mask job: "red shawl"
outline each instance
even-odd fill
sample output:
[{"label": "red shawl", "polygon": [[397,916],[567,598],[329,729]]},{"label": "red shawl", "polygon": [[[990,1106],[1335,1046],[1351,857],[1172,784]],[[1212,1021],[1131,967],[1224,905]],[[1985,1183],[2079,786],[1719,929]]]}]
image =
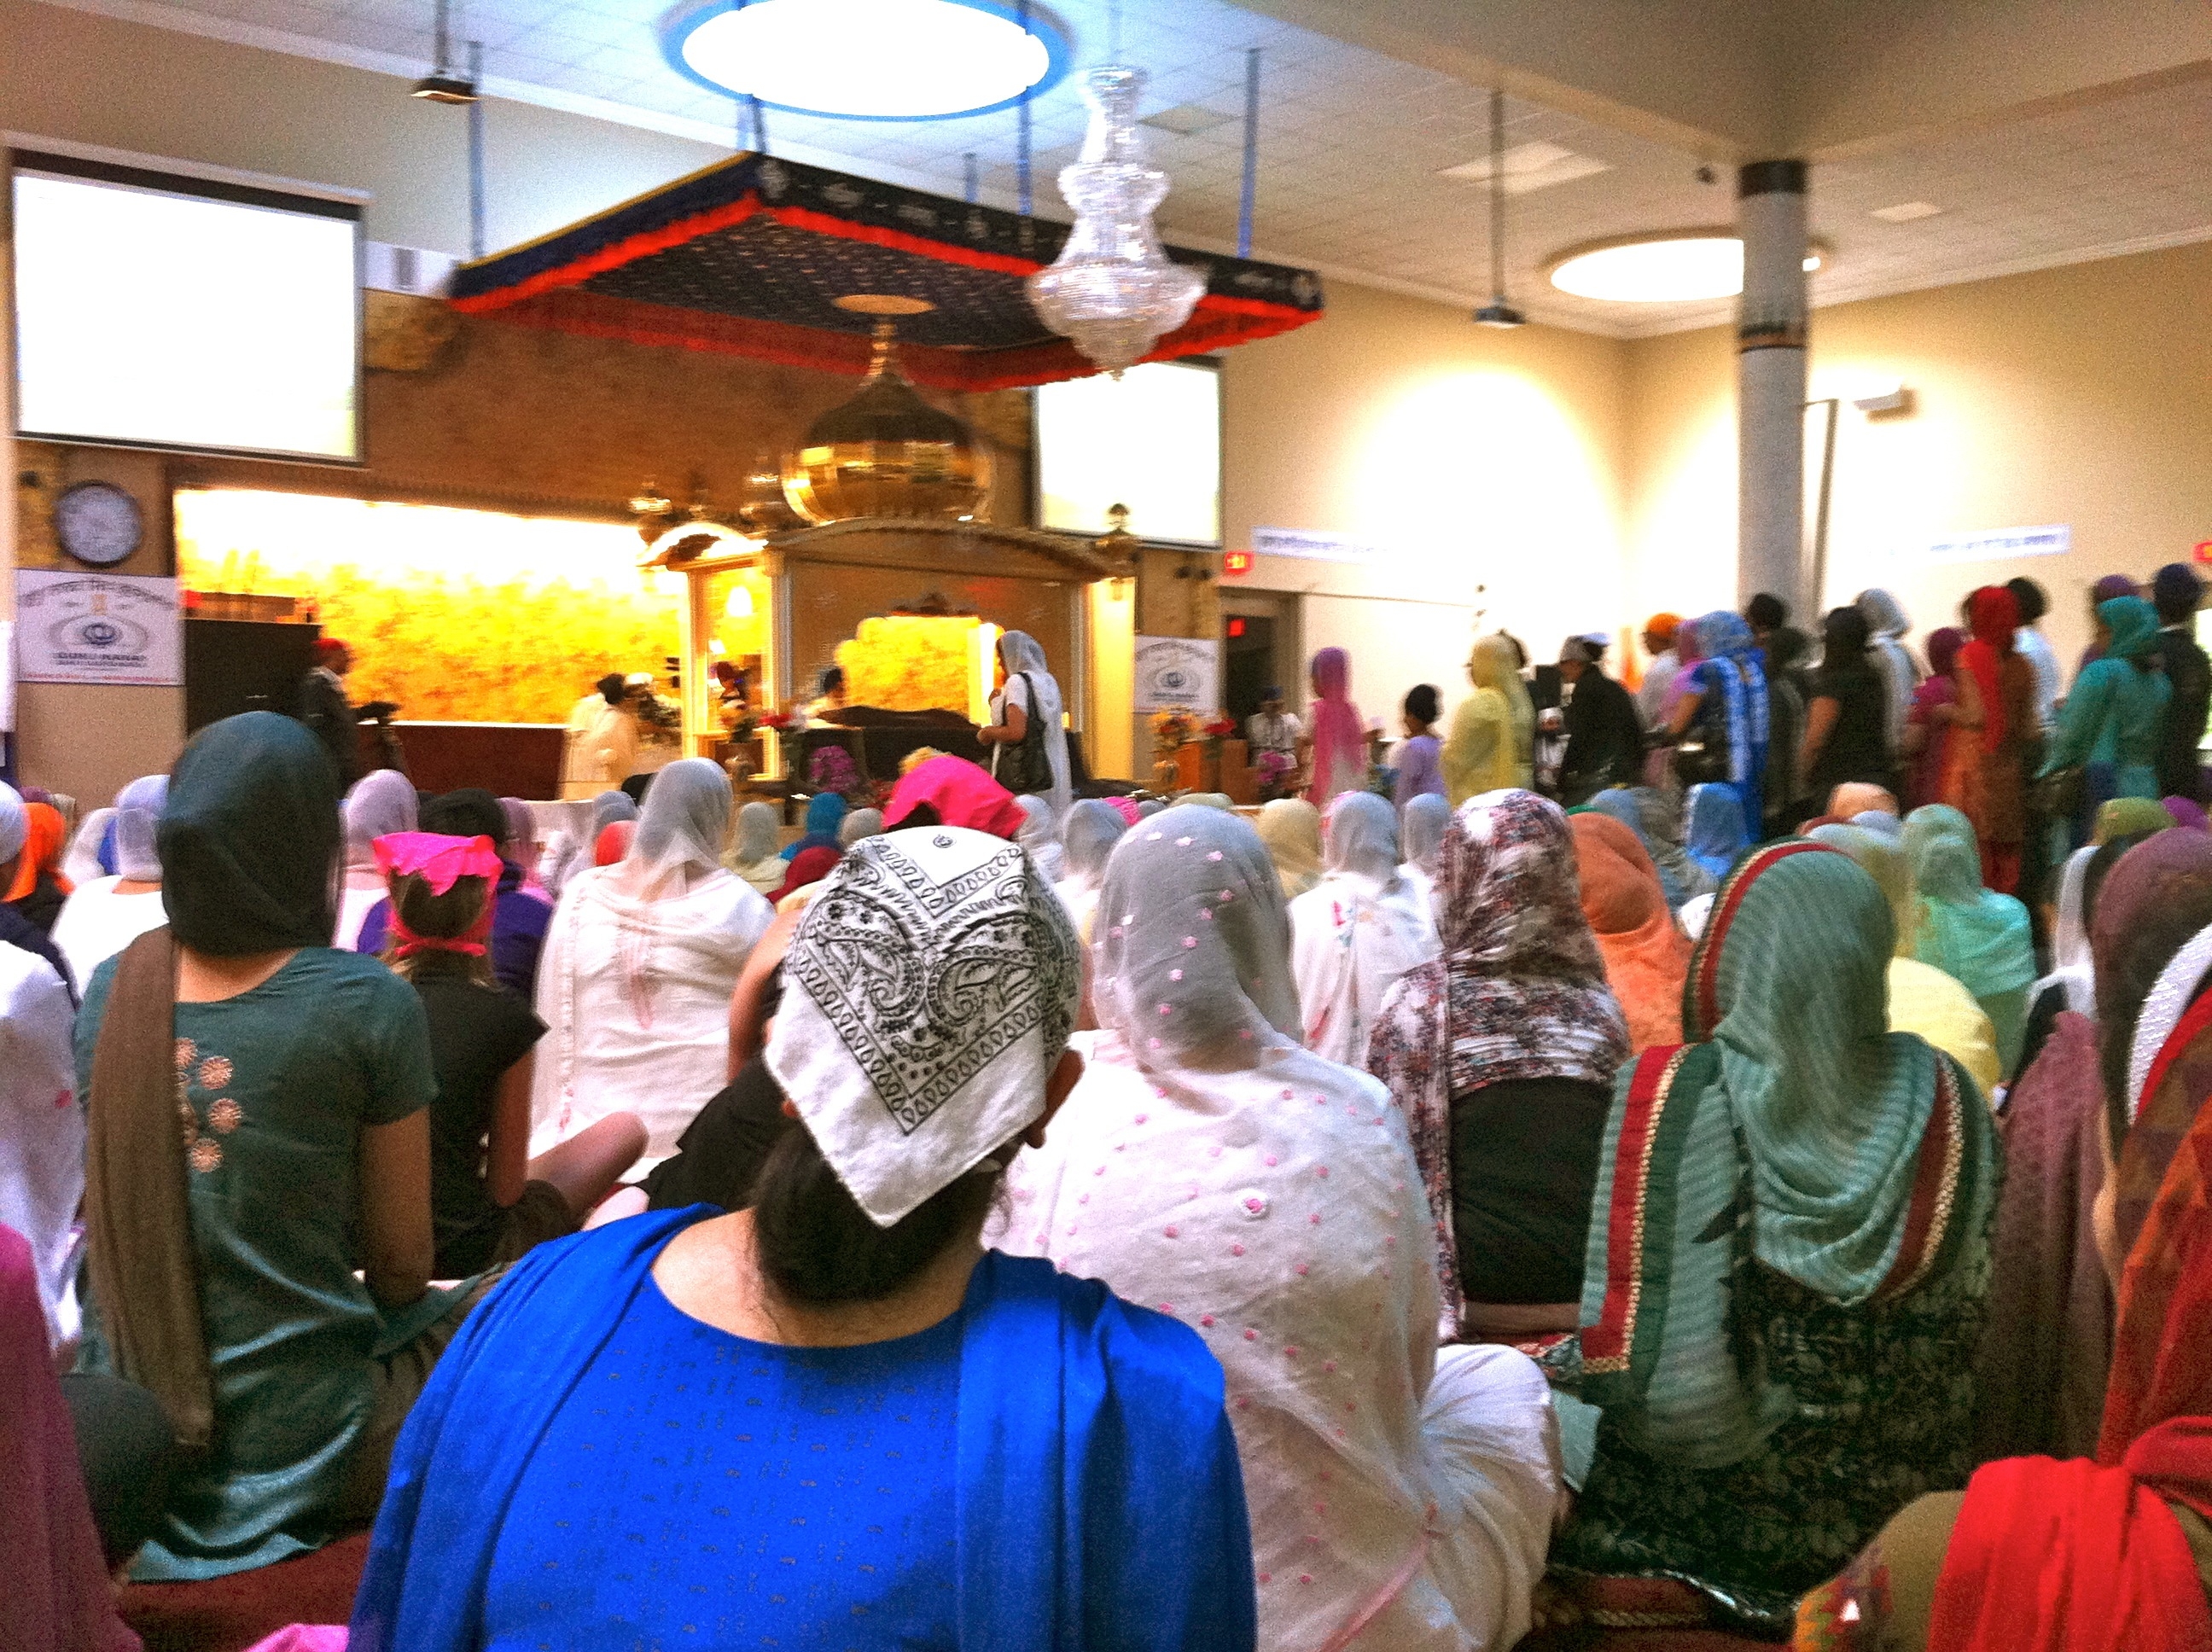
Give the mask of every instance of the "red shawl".
[{"label": "red shawl", "polygon": [[[1937,1587],[1929,1645],[1941,1652],[2212,1652],[2212,1618],[2191,1552],[2169,1503],[2179,1503],[2212,1519],[2212,1108],[2202,1109],[2168,1168],[2123,1276],[2104,1427],[2096,1461],[2016,1458],[1987,1465],[1971,1481]],[[2159,1057],[2161,1066],[2206,1031],[2206,1020],[2186,1017]]]},{"label": "red shawl", "polygon": [[1982,702],[1982,750],[1985,754],[1996,752],[2004,742],[2007,728],[2002,681],[2003,659],[2014,652],[2019,615],[2017,600],[2009,590],[2002,586],[1986,586],[1977,589],[1969,598],[1967,606],[1972,637],[1959,652],[1959,661],[1971,671],[1978,688]]}]

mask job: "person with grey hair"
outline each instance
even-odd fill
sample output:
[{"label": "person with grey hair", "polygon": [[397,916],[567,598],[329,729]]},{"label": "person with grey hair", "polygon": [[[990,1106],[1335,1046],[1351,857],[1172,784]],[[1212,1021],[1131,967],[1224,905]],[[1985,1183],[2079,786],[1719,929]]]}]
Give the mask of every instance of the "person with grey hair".
[{"label": "person with grey hair", "polygon": [[155,831],[168,789],[168,776],[156,774],[134,780],[118,794],[112,816],[117,873],[78,884],[66,901],[54,926],[53,938],[79,993],[84,989],[99,964],[120,951],[140,935],[167,921],[161,895],[161,865],[155,845]]},{"label": "person with grey hair", "polygon": [[1051,890],[1018,847],[980,832],[938,824],[862,839],[836,867],[791,937],[759,1082],[780,1102],[780,1131],[742,1209],[659,1210],[528,1254],[482,1306],[415,1412],[378,1521],[351,1622],[355,1652],[449,1652],[527,1639],[581,1646],[711,1625],[715,1643],[1013,1647],[1054,1642],[1126,1652],[1253,1652],[1256,1641],[1250,1524],[1220,1370],[1194,1329],[1043,1263],[985,1250],[980,1238],[1009,1159],[1042,1142],[1084,1066],[1069,1047],[1081,980],[1077,942]]}]

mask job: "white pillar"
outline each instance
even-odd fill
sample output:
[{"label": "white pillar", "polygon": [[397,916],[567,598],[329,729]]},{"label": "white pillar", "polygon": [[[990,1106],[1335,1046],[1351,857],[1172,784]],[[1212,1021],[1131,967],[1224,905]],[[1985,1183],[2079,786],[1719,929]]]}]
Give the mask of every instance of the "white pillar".
[{"label": "white pillar", "polygon": [[1739,606],[1759,592],[1770,592],[1789,603],[1794,624],[1817,630],[1804,518],[1804,405],[1806,398],[1807,283],[1802,263],[1807,251],[1807,166],[1802,161],[1767,161],[1743,166],[1739,175],[1738,228],[1744,245],[1744,281],[1739,311],[1739,538],[1737,592]]}]

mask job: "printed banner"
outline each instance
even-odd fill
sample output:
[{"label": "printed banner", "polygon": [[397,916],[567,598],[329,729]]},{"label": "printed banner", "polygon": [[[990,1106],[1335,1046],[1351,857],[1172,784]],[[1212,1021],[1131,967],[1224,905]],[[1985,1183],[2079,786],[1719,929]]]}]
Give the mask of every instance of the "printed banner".
[{"label": "printed banner", "polygon": [[1148,714],[1164,710],[1182,710],[1209,714],[1219,708],[1220,647],[1219,641],[1180,638],[1139,637],[1135,639],[1134,694],[1137,711]]},{"label": "printed banner", "polygon": [[182,623],[176,579],[19,569],[16,575],[15,639],[18,679],[26,683],[173,685],[182,683]]},{"label": "printed banner", "polygon": [[1269,527],[1255,527],[1250,533],[1250,550],[1259,554],[1366,565],[1381,559],[1385,554],[1382,547],[1339,534]]},{"label": "printed banner", "polygon": [[1942,562],[1968,562],[2069,553],[2071,548],[2069,524],[1972,531],[1938,540],[1929,545],[1925,554],[1928,560]]}]

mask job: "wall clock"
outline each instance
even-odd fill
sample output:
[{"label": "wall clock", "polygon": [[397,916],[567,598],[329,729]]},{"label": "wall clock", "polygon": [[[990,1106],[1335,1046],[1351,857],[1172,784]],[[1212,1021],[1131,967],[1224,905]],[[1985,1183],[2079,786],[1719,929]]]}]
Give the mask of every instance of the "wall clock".
[{"label": "wall clock", "polygon": [[54,507],[54,528],[61,549],[74,560],[92,568],[110,568],[127,559],[142,542],[143,524],[139,507],[131,493],[118,485],[100,480],[75,483],[62,492]]}]

